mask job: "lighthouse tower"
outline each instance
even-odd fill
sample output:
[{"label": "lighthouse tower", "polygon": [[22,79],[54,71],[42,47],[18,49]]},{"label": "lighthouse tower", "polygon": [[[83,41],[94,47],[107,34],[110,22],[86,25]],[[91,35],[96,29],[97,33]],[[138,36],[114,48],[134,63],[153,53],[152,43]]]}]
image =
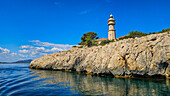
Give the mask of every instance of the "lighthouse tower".
[{"label": "lighthouse tower", "polygon": [[115,22],[114,24],[115,19],[113,19],[113,15],[111,14],[109,19],[108,20],[108,24],[109,28],[108,33],[108,38],[109,40],[113,40],[113,38],[116,42],[115,30],[114,28]]}]

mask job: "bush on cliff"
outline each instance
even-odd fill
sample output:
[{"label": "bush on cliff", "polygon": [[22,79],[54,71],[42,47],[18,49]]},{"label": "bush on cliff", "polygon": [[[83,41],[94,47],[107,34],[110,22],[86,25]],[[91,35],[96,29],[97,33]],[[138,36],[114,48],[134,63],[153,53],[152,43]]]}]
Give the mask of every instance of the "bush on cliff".
[{"label": "bush on cliff", "polygon": [[163,28],[162,33],[165,32],[169,32],[170,30],[170,28],[166,29],[164,29]]},{"label": "bush on cliff", "polygon": [[157,34],[161,33],[170,32],[170,28],[166,29],[161,30],[163,31],[157,32],[149,32],[149,36],[151,34]]},{"label": "bush on cliff", "polygon": [[103,46],[111,42],[114,42],[114,38],[113,40],[104,40],[98,45],[102,45]]},{"label": "bush on cliff", "polygon": [[110,43],[110,40],[103,40],[99,45],[105,46],[103,45]]},{"label": "bush on cliff", "polygon": [[81,42],[77,44],[80,45],[87,45],[89,47],[93,45],[97,45],[97,43],[96,39],[100,38],[98,36],[97,38],[97,33],[91,32],[90,32],[83,34],[83,36],[81,38]]},{"label": "bush on cliff", "polygon": [[130,39],[131,38],[140,37],[148,35],[149,34],[137,31],[130,31],[129,34]]},{"label": "bush on cliff", "polygon": [[118,39],[121,40],[131,38],[140,37],[148,35],[149,34],[137,31],[130,31],[128,35],[121,37]]},{"label": "bush on cliff", "polygon": [[121,40],[131,38],[140,37],[152,34],[156,34],[168,32],[170,31],[170,28],[166,29],[161,30],[163,31],[157,32],[149,32],[149,34],[137,31],[130,31],[128,35],[121,37],[118,39]]}]

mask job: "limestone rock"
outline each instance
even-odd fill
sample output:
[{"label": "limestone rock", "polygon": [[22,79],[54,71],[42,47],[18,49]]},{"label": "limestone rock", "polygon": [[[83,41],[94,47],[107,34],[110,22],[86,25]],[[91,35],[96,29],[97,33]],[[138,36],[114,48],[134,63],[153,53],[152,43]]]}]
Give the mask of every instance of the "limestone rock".
[{"label": "limestone rock", "polygon": [[166,76],[168,79],[170,76],[170,32],[165,32],[167,33],[155,34],[146,36],[139,38],[122,40],[107,44],[104,46],[95,46],[87,48],[88,47],[76,47],[76,49],[70,51],[60,52],[48,55],[42,57],[32,61],[29,67],[31,68],[40,69],[47,69],[56,70],[60,69],[65,70],[72,70],[80,72],[85,72],[95,74],[111,74],[115,76],[120,75],[118,76],[133,75],[144,75],[148,76],[159,75]]}]

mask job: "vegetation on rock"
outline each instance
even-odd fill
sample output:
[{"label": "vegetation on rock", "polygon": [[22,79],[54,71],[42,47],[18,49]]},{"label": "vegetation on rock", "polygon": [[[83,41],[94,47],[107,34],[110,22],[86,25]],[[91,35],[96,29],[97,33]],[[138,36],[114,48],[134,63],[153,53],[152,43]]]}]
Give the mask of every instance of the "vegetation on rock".
[{"label": "vegetation on rock", "polygon": [[97,33],[91,32],[90,32],[83,34],[83,36],[81,38],[81,42],[77,44],[80,45],[87,45],[89,47],[93,45],[97,45],[97,40],[95,40],[99,38],[98,36],[97,38]]},{"label": "vegetation on rock", "polygon": [[170,28],[166,29],[161,30],[163,31],[157,32],[149,32],[149,36],[151,34],[156,34],[168,32],[170,31]]},{"label": "vegetation on rock", "polygon": [[118,39],[121,40],[131,38],[140,37],[152,34],[156,34],[168,32],[170,31],[170,28],[166,29],[161,30],[163,31],[157,32],[149,32],[149,34],[143,32],[135,31],[130,31],[128,35],[124,36],[125,37]]},{"label": "vegetation on rock", "polygon": [[[114,42],[114,40],[103,40],[99,45],[97,39],[100,37],[97,37],[97,33],[91,32],[90,32],[83,34],[83,36],[81,38],[81,42],[77,44],[80,45],[85,45],[89,47],[92,46],[102,45],[103,46],[110,43],[110,42]],[[170,28],[166,29],[161,30],[163,31],[157,32],[149,32],[149,34],[143,32],[135,31],[130,31],[128,35],[123,36],[117,39],[117,40],[121,40],[131,38],[133,38],[145,36],[152,34],[156,34],[168,32],[170,31]]]},{"label": "vegetation on rock", "polygon": [[103,46],[110,43],[110,42],[114,42],[114,38],[113,40],[104,40],[98,45],[102,45]]}]

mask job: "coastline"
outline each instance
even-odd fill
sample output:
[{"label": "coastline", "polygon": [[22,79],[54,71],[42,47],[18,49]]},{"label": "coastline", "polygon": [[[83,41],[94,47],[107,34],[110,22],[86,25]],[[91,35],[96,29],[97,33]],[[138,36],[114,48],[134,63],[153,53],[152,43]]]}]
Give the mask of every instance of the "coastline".
[{"label": "coastline", "polygon": [[106,75],[110,75],[114,77],[121,78],[134,78],[138,77],[147,78],[165,78],[170,79],[170,46],[170,32],[166,32],[168,33],[154,34],[142,37],[139,38],[122,40],[111,43],[104,46],[95,46],[87,48],[87,47],[80,48],[76,48],[68,51],[60,52],[44,56],[40,58],[33,60],[30,65],[29,68],[38,69],[59,70],[71,72],[69,71],[75,71],[79,73],[84,73],[92,75],[100,75],[98,76]]}]

